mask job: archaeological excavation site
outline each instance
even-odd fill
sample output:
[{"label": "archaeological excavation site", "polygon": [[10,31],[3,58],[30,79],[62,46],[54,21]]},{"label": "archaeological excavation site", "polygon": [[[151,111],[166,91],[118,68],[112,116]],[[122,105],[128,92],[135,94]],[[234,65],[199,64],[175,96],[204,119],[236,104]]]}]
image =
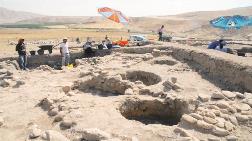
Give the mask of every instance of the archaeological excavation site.
[{"label": "archaeological excavation site", "polygon": [[71,57],[74,68],[65,67],[61,70],[57,68],[57,62],[60,62],[60,56],[54,55],[31,56],[28,60],[29,71],[20,71],[15,58],[0,58],[0,141],[248,141],[252,139],[252,58],[242,57],[211,50],[206,50],[173,43],[169,43],[161,45],[152,45],[140,47],[132,47],[115,49],[111,51],[101,50],[97,56],[92,58],[82,58],[81,53],[71,52]]}]

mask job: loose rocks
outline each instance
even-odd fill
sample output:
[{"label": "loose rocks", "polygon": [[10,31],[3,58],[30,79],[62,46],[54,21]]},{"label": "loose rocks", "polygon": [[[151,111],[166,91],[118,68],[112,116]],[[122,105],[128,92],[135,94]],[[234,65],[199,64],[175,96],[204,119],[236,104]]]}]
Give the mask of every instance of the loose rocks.
[{"label": "loose rocks", "polygon": [[247,104],[241,103],[242,104],[238,104],[236,107],[238,112],[239,111],[248,111],[252,108]]},{"label": "loose rocks", "polygon": [[245,122],[249,120],[248,116],[239,114],[237,114],[235,115],[238,121],[241,122]]},{"label": "loose rocks", "polygon": [[218,121],[212,118],[208,117],[204,117],[204,121],[210,124],[216,124]]},{"label": "loose rocks", "polygon": [[31,139],[38,138],[42,133],[41,129],[38,128],[37,125],[33,125],[31,128],[30,132],[29,133],[29,138]]},{"label": "loose rocks", "polygon": [[238,141],[238,137],[231,135],[225,138],[227,139],[225,140],[230,141]]},{"label": "loose rocks", "polygon": [[220,109],[221,108],[225,109],[230,108],[230,105],[225,101],[221,101],[217,103],[217,105]]},{"label": "loose rocks", "polygon": [[197,121],[197,119],[189,115],[185,114],[184,114],[181,119],[181,120],[191,124],[195,124]]},{"label": "loose rocks", "polygon": [[199,94],[198,99],[202,101],[203,102],[208,102],[210,99],[211,98],[207,95],[203,94]]},{"label": "loose rocks", "polygon": [[213,129],[213,125],[209,124],[204,121],[200,120],[198,120],[197,123],[197,127],[209,130],[212,129]]},{"label": "loose rocks", "polygon": [[62,110],[61,113],[60,111],[56,117],[55,115],[54,122],[58,122],[62,121],[65,115],[65,114]]},{"label": "loose rocks", "polygon": [[226,136],[230,134],[227,130],[220,128],[216,127],[213,129],[213,133],[218,136]]},{"label": "loose rocks", "polygon": [[63,93],[64,91],[67,95],[68,92],[70,92],[71,88],[70,86],[65,86],[63,88],[62,86]]},{"label": "loose rocks", "polygon": [[89,141],[94,141],[107,140],[111,138],[111,135],[105,132],[95,128],[91,129],[82,130],[82,138]]},{"label": "loose rocks", "polygon": [[4,124],[4,120],[1,116],[0,119],[0,127]]},{"label": "loose rocks", "polygon": [[60,123],[60,127],[64,128],[65,129],[69,129],[74,126],[76,125],[76,123],[70,120],[65,120]]},{"label": "loose rocks", "polygon": [[203,117],[200,115],[196,113],[192,113],[189,115],[198,120],[203,120]]},{"label": "loose rocks", "polygon": [[57,108],[55,108],[51,109],[49,112],[48,110],[48,115],[51,116],[55,116],[59,113],[58,112]]},{"label": "loose rocks", "polygon": [[236,96],[236,94],[232,92],[228,91],[222,91],[223,95],[230,99],[234,99]]},{"label": "loose rocks", "polygon": [[225,124],[225,129],[229,131],[230,131],[234,130],[235,126],[230,122],[226,121]]},{"label": "loose rocks", "polygon": [[50,130],[48,130],[44,132],[42,136],[42,139],[49,141],[71,141],[69,140],[64,136],[60,133],[56,131]]},{"label": "loose rocks", "polygon": [[225,97],[222,93],[218,92],[214,92],[211,97],[213,99],[224,99]]},{"label": "loose rocks", "polygon": [[125,95],[133,95],[134,94],[133,89],[129,88],[125,90]]}]

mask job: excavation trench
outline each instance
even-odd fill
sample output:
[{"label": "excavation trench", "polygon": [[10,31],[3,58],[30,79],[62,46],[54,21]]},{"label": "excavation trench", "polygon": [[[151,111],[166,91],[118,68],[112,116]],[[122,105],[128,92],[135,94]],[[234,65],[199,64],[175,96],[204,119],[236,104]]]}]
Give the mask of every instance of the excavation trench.
[{"label": "excavation trench", "polygon": [[174,100],[174,101],[168,103],[157,100],[147,100],[131,99],[127,99],[121,106],[119,110],[120,110],[121,114],[127,119],[131,120],[135,120],[147,125],[150,124],[161,124],[170,126],[177,125],[180,121],[181,118],[183,114],[188,112],[188,109],[185,109],[189,106],[186,106],[186,102],[178,101]]}]

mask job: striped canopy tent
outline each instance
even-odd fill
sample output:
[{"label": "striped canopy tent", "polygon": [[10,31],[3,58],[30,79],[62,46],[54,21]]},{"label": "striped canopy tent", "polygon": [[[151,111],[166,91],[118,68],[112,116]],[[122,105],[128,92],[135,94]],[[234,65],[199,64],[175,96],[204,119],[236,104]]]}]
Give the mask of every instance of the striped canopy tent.
[{"label": "striped canopy tent", "polygon": [[108,19],[118,23],[127,24],[128,24],[129,20],[123,13],[122,15],[122,12],[106,7],[102,7],[104,8],[100,8],[98,9],[98,13],[100,13],[100,14]]}]

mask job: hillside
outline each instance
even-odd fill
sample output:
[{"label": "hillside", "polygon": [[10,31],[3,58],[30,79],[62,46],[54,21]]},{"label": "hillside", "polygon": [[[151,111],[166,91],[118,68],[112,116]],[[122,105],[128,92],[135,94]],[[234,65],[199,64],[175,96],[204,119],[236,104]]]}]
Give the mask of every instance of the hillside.
[{"label": "hillside", "polygon": [[222,36],[233,38],[247,38],[247,34],[248,36],[252,31],[252,27],[247,27],[240,30],[235,30],[226,32],[222,30],[214,28],[210,25],[209,26],[209,21],[220,16],[239,15],[252,16],[252,5],[251,7],[247,7],[231,9],[222,11],[203,11],[186,13],[177,15],[165,16],[150,17],[146,18],[141,18],[133,19],[132,22],[133,25],[139,27],[144,30],[157,30],[158,27],[162,24],[164,24],[168,33],[172,33],[179,36],[195,37],[202,38],[214,38],[224,35]]},{"label": "hillside", "polygon": [[27,19],[30,19],[38,17],[42,17],[43,15],[36,14],[28,12],[17,11],[11,10],[1,7],[0,8],[0,24],[7,23],[12,23]]},{"label": "hillside", "polygon": [[181,18],[189,20],[210,20],[220,16],[228,16],[237,15],[252,16],[252,6],[248,7],[244,7],[231,9],[227,10],[217,11],[205,11],[191,12],[177,15],[171,16],[167,16],[170,17],[174,17]]},{"label": "hillside", "polygon": [[69,17],[71,16],[46,16],[42,17],[38,17],[30,19],[22,20],[15,23],[20,24],[51,24],[55,23],[62,24],[72,24],[76,23],[74,24],[84,23],[88,23],[92,22],[91,23],[97,20],[98,19],[100,18],[96,17],[87,17],[73,16]]},{"label": "hillside", "polygon": [[[136,32],[149,32],[156,33],[156,31],[161,25],[165,25],[168,34],[172,34],[176,36],[194,37],[205,38],[214,38],[222,35],[237,38],[244,38],[251,33],[252,27],[245,28],[239,31],[225,32],[219,29],[214,28],[209,25],[209,21],[220,16],[237,15],[245,15],[247,16],[252,15],[252,6],[248,7],[244,7],[220,11],[203,11],[193,12],[176,15],[161,16],[147,17],[131,17],[129,25],[125,27],[125,26],[113,22],[101,17],[82,17],[72,16],[74,17],[66,16],[41,16],[41,15],[24,12],[18,12],[5,9],[1,7],[0,16],[0,23],[3,23],[3,21],[10,23],[19,24],[43,24],[47,25],[66,24],[63,28],[112,28],[119,29],[126,28]],[[51,28],[55,28],[55,26],[51,26]]]}]

